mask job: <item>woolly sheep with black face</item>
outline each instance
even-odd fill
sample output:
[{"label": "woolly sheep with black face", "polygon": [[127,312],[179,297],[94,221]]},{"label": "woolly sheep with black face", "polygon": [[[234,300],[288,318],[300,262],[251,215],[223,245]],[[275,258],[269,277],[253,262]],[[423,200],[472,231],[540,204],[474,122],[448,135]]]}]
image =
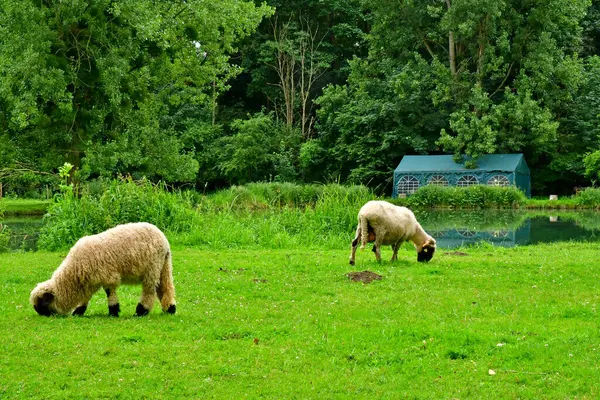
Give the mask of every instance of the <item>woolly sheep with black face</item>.
[{"label": "woolly sheep with black face", "polygon": [[377,261],[381,261],[380,245],[391,245],[393,252],[392,261],[397,260],[398,250],[404,241],[411,241],[414,245],[417,252],[417,262],[427,262],[431,260],[436,249],[436,240],[426,233],[416,219],[412,211],[405,207],[397,206],[385,201],[368,201],[360,210],[358,214],[358,224],[355,237],[352,242],[351,253],[349,263],[355,265],[355,256],[359,241],[361,242],[361,249],[365,248],[366,243],[374,242],[373,250]]},{"label": "woolly sheep with black face", "polygon": [[118,317],[120,310],[117,289],[121,284],[142,284],[142,294],[136,309],[135,316],[143,316],[150,312],[157,296],[164,312],[174,314],[176,310],[175,293],[172,274],[171,252],[167,237],[155,226],[148,223],[132,223],[117,226],[99,234],[81,238],[71,249],[66,257],[49,280],[38,284],[31,292],[30,302],[37,313],[44,316],[59,314],[67,314],[80,315],[84,314],[91,296],[102,287],[107,295],[109,315]]}]

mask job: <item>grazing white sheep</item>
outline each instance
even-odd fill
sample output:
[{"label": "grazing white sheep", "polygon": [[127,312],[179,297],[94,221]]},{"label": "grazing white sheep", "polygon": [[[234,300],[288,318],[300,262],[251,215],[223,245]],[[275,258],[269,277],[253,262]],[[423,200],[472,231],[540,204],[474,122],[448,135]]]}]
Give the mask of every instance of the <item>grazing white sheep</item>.
[{"label": "grazing white sheep", "polygon": [[83,315],[91,297],[100,287],[104,288],[108,298],[109,316],[119,316],[120,308],[116,290],[122,284],[142,284],[142,294],[134,315],[141,316],[148,314],[153,306],[156,296],[159,298],[163,311],[174,314],[176,310],[175,293],[172,275],[172,267],[170,246],[166,237],[156,226],[148,223],[131,223],[117,226],[99,234],[81,238],[71,249],[66,257],[49,280],[38,284],[31,292],[30,302],[40,315],[64,314]]},{"label": "grazing white sheep", "polygon": [[378,262],[381,261],[380,245],[391,245],[393,250],[392,262],[397,260],[397,252],[403,242],[409,240],[413,243],[418,254],[417,261],[422,262],[430,261],[435,251],[436,245],[435,239],[426,233],[416,219],[412,211],[405,207],[397,206],[385,201],[368,201],[360,210],[358,214],[358,225],[355,237],[352,243],[352,248],[349,263],[354,266],[356,250],[360,238],[361,242],[361,249],[364,249],[367,242],[375,242],[373,249]]}]

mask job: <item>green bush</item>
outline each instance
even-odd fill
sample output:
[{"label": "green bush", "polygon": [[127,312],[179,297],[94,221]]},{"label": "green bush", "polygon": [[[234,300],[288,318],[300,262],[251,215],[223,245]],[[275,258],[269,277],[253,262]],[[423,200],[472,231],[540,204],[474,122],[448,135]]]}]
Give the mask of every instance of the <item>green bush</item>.
[{"label": "green bush", "polygon": [[600,208],[600,188],[591,188],[591,187],[583,190],[574,196],[575,203],[582,206],[594,208]]},{"label": "green bush", "polygon": [[146,181],[117,180],[105,184],[103,190],[97,181],[93,186],[83,186],[77,196],[69,185],[63,185],[63,193],[55,198],[45,218],[39,242],[39,248],[50,250],[67,248],[82,236],[97,233],[121,223],[143,221],[154,223],[168,234],[173,243],[182,243],[188,245],[207,245],[221,247],[252,246],[257,245],[267,247],[304,246],[335,247],[344,246],[354,232],[357,212],[364,203],[376,197],[365,186],[317,185],[296,185],[289,183],[256,183],[234,187],[208,195],[203,195],[193,192],[169,192],[164,185],[154,185]]},{"label": "green bush", "polygon": [[527,199],[524,193],[515,187],[498,187],[482,185],[475,185],[467,187],[447,187],[432,185],[428,185],[422,187],[403,202],[406,206],[416,208],[430,208],[441,207],[473,209],[488,208],[515,208],[525,204]]},{"label": "green bush", "polygon": [[169,232],[178,232],[191,229],[198,220],[197,215],[193,209],[190,196],[184,193],[178,192],[172,193],[168,192],[163,184],[155,185],[145,180],[138,181],[128,180],[115,180],[107,183],[104,190],[95,195],[89,194],[84,186],[78,196],[74,194],[72,190],[64,190],[62,194],[56,196],[44,218],[44,222],[39,241],[39,247],[43,249],[52,250],[69,247],[82,236],[94,234],[123,223],[143,221],[153,223],[163,230]]}]

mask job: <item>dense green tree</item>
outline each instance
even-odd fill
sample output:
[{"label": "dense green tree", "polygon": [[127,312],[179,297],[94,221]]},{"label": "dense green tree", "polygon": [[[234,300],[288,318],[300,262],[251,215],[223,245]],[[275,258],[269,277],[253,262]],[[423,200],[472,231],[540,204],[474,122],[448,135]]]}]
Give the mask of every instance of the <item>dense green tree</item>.
[{"label": "dense green tree", "polygon": [[107,175],[131,173],[174,182],[194,181],[199,165],[193,144],[203,139],[190,140],[188,129],[180,129],[165,116],[177,114],[182,107],[212,108],[216,94],[227,89],[227,81],[240,70],[229,62],[229,54],[235,51],[236,41],[252,32],[271,9],[265,5],[257,6],[252,2],[235,0],[208,2],[197,0],[158,2],[147,0],[52,1],[0,0],[0,95],[2,140],[9,142],[2,146],[20,148],[22,161],[38,163],[48,170],[69,160],[86,175]]},{"label": "dense green tree", "polygon": [[[561,121],[570,117],[589,76],[584,59],[578,56],[583,50],[582,21],[591,5],[588,0],[554,0],[543,2],[468,0],[432,0],[421,2],[399,2],[384,1],[368,4],[374,19],[369,41],[369,58],[353,63],[348,88],[328,90],[318,101],[321,105],[318,143],[311,144],[309,148],[322,144],[329,155],[343,162],[349,177],[392,176],[388,173],[405,153],[451,152],[460,160],[465,154],[473,157],[472,166],[479,155],[490,153],[524,152],[530,164],[552,170],[551,164],[562,144],[560,139],[580,132],[567,132],[567,127],[561,128]],[[375,114],[363,103],[365,92],[369,93],[371,104],[377,104]],[[374,114],[378,118],[370,127],[363,126]],[[338,107],[327,107],[341,97]],[[363,124],[347,125],[354,120]],[[364,90],[377,85],[377,90]],[[390,107],[392,112],[382,113]]]}]

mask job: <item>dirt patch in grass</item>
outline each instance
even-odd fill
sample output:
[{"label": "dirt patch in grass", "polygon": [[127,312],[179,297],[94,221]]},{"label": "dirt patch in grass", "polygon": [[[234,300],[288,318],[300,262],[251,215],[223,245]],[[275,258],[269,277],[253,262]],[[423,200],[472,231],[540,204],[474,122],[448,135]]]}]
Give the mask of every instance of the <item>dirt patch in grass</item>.
[{"label": "dirt patch in grass", "polygon": [[366,271],[358,272],[351,272],[345,275],[349,278],[349,279],[356,282],[360,282],[369,283],[373,281],[374,280],[381,280],[382,276],[370,271],[364,270]]},{"label": "dirt patch in grass", "polygon": [[468,256],[468,254],[463,252],[457,251],[453,251],[455,252],[446,252],[443,254],[447,255],[464,256]]}]

